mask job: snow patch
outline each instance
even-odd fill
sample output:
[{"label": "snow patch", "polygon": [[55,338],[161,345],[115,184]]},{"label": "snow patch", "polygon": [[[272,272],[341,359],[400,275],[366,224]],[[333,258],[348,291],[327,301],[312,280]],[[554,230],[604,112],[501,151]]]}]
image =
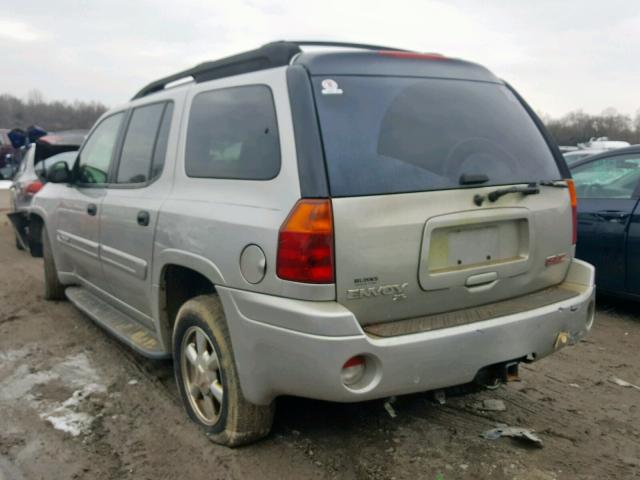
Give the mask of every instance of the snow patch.
[{"label": "snow patch", "polygon": [[13,362],[20,359],[24,358],[29,354],[29,350],[23,347],[23,348],[12,350],[0,351],[0,361],[5,362]]},{"label": "snow patch", "polygon": [[95,417],[85,412],[77,411],[83,401],[91,395],[97,393],[102,394],[106,392],[106,388],[104,385],[92,383],[79,390],[74,391],[71,397],[58,406],[55,406],[52,410],[40,414],[40,418],[46,420],[55,428],[74,436],[88,433]]},{"label": "snow patch", "polygon": [[59,377],[56,373],[49,371],[36,372],[32,373],[28,365],[19,365],[12,375],[0,382],[0,401],[7,401],[16,400],[24,397],[35,386],[47,383]]},{"label": "snow patch", "polygon": [[[93,395],[106,393],[107,389],[101,382],[100,374],[91,366],[88,357],[84,352],[74,355],[68,356],[48,370],[34,372],[32,368],[25,364],[17,365],[10,376],[0,381],[0,401],[14,401],[21,400],[39,413],[40,418],[50,423],[55,428],[74,436],[88,433],[95,417],[86,412],[81,411],[86,399]],[[63,402],[52,401],[45,398],[36,399],[30,392],[36,386],[46,384],[54,380],[58,381],[73,389],[73,394]],[[1,352],[0,358],[6,364],[17,363],[27,356],[28,351],[17,350],[13,351]]]}]

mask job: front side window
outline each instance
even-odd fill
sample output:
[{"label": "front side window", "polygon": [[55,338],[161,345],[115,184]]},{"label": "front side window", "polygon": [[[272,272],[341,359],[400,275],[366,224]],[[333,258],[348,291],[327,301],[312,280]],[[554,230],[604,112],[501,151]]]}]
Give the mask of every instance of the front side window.
[{"label": "front side window", "polygon": [[572,171],[578,197],[585,198],[619,198],[628,199],[632,197],[640,178],[640,154],[630,154],[598,159],[576,167]]},{"label": "front side window", "polygon": [[193,177],[263,180],[274,178],[280,170],[280,150],[275,108],[270,88],[264,86],[243,86],[200,93],[194,98],[190,113],[185,158],[186,175]]},{"label": "front side window", "polygon": [[79,183],[90,184],[103,184],[107,182],[109,169],[111,164],[112,158],[120,127],[124,117],[124,113],[117,113],[103,120],[93,132],[87,141],[79,156],[78,163],[78,179]]},{"label": "front side window", "polygon": [[157,103],[134,109],[130,119],[121,154],[116,181],[119,184],[144,183],[151,179],[151,165],[158,139],[158,132],[167,103]]},{"label": "front side window", "polygon": [[150,178],[153,180],[158,177],[159,177],[163,169],[167,154],[167,150],[169,135],[173,113],[173,103],[168,103],[165,108],[157,139],[152,162]]}]

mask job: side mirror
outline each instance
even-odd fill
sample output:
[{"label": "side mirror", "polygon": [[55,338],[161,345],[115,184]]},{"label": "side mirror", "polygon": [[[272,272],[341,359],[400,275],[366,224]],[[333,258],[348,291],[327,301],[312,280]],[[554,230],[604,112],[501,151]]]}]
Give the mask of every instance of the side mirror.
[{"label": "side mirror", "polygon": [[48,182],[55,183],[70,183],[72,179],[71,172],[68,165],[65,161],[60,161],[55,163],[45,170],[45,177]]}]

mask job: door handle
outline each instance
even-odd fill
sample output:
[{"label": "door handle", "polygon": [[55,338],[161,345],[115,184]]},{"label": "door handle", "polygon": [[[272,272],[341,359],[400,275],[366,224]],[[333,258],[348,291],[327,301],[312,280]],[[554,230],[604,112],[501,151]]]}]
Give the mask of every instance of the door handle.
[{"label": "door handle", "polygon": [[94,203],[89,203],[86,210],[89,215],[91,216],[95,216],[97,213],[97,205],[93,204]]},{"label": "door handle", "polygon": [[620,222],[624,220],[629,217],[629,213],[622,211],[606,210],[596,212],[596,215],[601,218],[613,222]]},{"label": "door handle", "polygon": [[145,211],[139,211],[137,215],[137,223],[142,226],[147,226],[149,225],[150,217],[149,212]]}]

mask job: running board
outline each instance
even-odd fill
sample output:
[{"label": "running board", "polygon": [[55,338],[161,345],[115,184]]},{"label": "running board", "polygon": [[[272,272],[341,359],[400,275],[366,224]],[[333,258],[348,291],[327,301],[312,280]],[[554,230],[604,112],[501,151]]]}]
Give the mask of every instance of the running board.
[{"label": "running board", "polygon": [[105,329],[139,353],[149,358],[158,359],[170,358],[171,354],[164,350],[155,335],[149,329],[142,326],[132,318],[123,313],[83,287],[68,287],[65,292],[68,299],[80,310]]}]

